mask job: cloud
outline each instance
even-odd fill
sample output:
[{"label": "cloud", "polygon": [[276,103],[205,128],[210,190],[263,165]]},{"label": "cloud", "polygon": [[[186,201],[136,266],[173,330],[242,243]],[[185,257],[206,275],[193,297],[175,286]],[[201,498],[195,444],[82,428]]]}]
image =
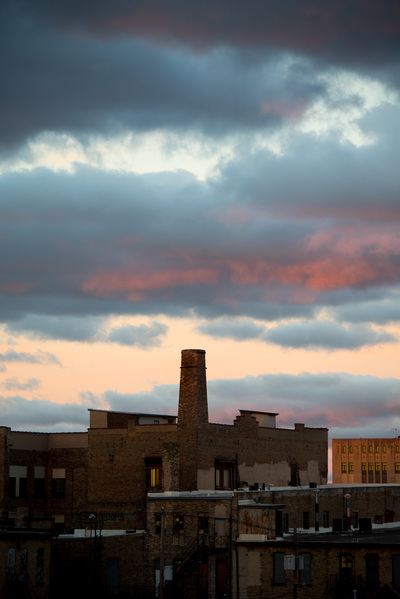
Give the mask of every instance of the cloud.
[{"label": "cloud", "polygon": [[0,397],[0,405],[2,413],[2,425],[10,427],[17,430],[26,430],[40,432],[48,432],[83,431],[88,425],[88,417],[87,410],[83,405],[71,403],[65,404],[60,404],[43,399],[39,399],[27,400],[20,396],[12,396],[10,397]]},{"label": "cloud", "polygon": [[257,324],[250,320],[241,320],[227,319],[222,318],[214,322],[203,324],[197,327],[198,332],[217,338],[226,338],[241,341],[252,339],[260,339],[265,333],[265,326]]},{"label": "cloud", "polygon": [[99,338],[104,319],[100,318],[85,316],[86,317],[56,316],[52,316],[33,314],[28,314],[21,319],[7,324],[6,331],[10,334],[22,333],[36,339],[61,339],[70,341],[89,342],[94,342]]},{"label": "cloud", "polygon": [[161,342],[161,337],[167,333],[168,327],[160,323],[154,322],[149,325],[144,325],[136,326],[128,325],[112,328],[105,340],[122,345],[143,348],[141,349],[146,349],[160,346]]},{"label": "cloud", "polygon": [[328,350],[343,349],[353,350],[358,349],[364,346],[370,346],[382,343],[393,343],[398,340],[395,336],[383,331],[375,331],[371,327],[359,325],[350,325],[345,327],[330,321],[305,321],[279,325],[269,329],[264,336],[265,341],[289,348],[324,349]]},{"label": "cloud", "polygon": [[20,382],[18,378],[13,377],[7,379],[0,384],[0,386],[8,390],[6,391],[21,390],[19,391],[27,390],[32,391],[38,388],[42,384],[39,380],[35,378],[30,378],[24,382]]},{"label": "cloud", "polygon": [[[245,377],[238,379],[216,379],[208,381],[208,399],[210,422],[220,422],[232,424],[241,409],[279,413],[276,425],[281,428],[292,428],[295,422],[304,422],[306,426],[328,428],[331,436],[365,436],[367,431],[374,431],[374,436],[392,436],[391,429],[397,427],[400,432],[400,418],[398,414],[398,404],[400,396],[400,379],[357,375],[339,372],[317,374],[303,373],[298,375],[284,374],[271,374]],[[143,393],[124,394],[113,391],[106,391],[103,395],[103,400],[111,409],[123,411],[168,414],[177,415],[179,385],[158,385],[149,392]]]},{"label": "cloud", "polygon": [[317,56],[328,61],[361,65],[380,65],[391,62],[397,59],[398,9],[396,4],[384,1],[378,5],[357,0],[340,1],[333,4],[327,0],[313,0],[305,5],[295,0],[284,0],[277,5],[253,0],[245,6],[238,0],[221,0],[217,6],[209,0],[193,6],[181,0],[167,5],[159,0],[132,3],[125,0],[114,5],[105,1],[87,2],[84,8],[39,0],[33,5],[22,5],[25,13],[36,15],[38,19],[54,24],[61,31],[83,32],[100,37],[130,37],[146,38],[169,46],[183,44],[196,50],[223,45],[266,51],[273,46]]},{"label": "cloud", "polygon": [[17,362],[23,363],[40,364],[60,365],[60,363],[54,354],[46,352],[39,350],[34,354],[29,353],[25,352],[18,352],[14,350],[9,350],[4,353],[0,353],[0,363]]}]

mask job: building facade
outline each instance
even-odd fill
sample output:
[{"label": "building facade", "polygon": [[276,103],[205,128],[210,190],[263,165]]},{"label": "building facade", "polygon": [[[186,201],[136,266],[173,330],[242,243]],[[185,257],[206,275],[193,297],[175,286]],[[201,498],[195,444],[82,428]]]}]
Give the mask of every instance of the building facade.
[{"label": "building facade", "polygon": [[27,520],[32,521],[45,518],[52,518],[60,532],[70,532],[93,523],[94,516],[102,529],[144,529],[146,522],[146,500],[148,492],[179,492],[201,490],[229,491],[245,486],[292,485],[324,484],[327,479],[328,430],[324,428],[311,428],[296,423],[293,429],[276,428],[276,413],[241,410],[232,425],[209,423],[205,357],[205,350],[182,350],[178,416],[114,412],[103,410],[90,410],[90,426],[87,433],[28,433],[12,431],[9,427],[0,427],[0,517],[4,520],[15,521],[18,508],[25,508]]},{"label": "building facade", "polygon": [[395,438],[332,439],[332,482],[339,484],[379,484],[383,483],[394,484],[400,484],[400,437]]}]

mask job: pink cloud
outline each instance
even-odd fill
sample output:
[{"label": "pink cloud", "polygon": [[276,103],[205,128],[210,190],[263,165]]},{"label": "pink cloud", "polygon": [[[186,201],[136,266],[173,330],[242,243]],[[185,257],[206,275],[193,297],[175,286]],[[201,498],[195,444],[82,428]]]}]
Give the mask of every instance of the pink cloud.
[{"label": "pink cloud", "polygon": [[186,270],[173,270],[159,271],[144,273],[134,273],[127,271],[108,272],[104,271],[96,274],[91,277],[84,283],[82,287],[85,292],[90,292],[100,296],[111,296],[116,293],[127,292],[129,298],[133,301],[138,301],[145,296],[145,292],[149,290],[164,289],[182,285],[185,286],[199,284],[204,284],[208,285],[217,283],[219,276],[218,270],[209,268],[195,268]]}]

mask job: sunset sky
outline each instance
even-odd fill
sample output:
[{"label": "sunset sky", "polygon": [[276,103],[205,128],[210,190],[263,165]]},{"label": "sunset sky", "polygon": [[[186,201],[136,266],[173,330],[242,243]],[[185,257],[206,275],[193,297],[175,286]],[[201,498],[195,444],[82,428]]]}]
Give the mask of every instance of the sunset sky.
[{"label": "sunset sky", "polygon": [[400,8],[395,0],[249,0],[170,0],[3,1],[0,10],[0,374],[1,424],[20,430],[50,431],[87,430],[89,408],[177,414],[181,348],[206,349],[210,420],[231,423],[240,408],[278,412],[277,426],[292,428],[295,422],[330,429],[330,437],[397,436],[400,430]]}]

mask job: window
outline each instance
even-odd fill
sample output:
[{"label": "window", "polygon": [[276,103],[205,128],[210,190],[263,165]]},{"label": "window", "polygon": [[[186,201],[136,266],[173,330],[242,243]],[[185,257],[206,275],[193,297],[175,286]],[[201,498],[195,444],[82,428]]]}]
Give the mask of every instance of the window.
[{"label": "window", "polygon": [[13,581],[15,577],[16,565],[16,552],[15,548],[9,548],[8,550],[7,565],[7,575],[6,577],[8,581]]},{"label": "window", "polygon": [[65,497],[66,488],[65,469],[53,469],[52,474],[52,497],[55,499],[64,499]]},{"label": "window", "polygon": [[180,513],[175,513],[173,516],[173,534],[177,534],[181,533],[184,529],[184,515]]},{"label": "window", "polygon": [[329,528],[329,512],[328,510],[324,510],[323,513],[323,528]]},{"label": "window", "polygon": [[400,588],[400,555],[393,555],[392,558],[392,583],[395,588]]},{"label": "window", "polygon": [[399,453],[399,445],[396,445],[396,453]]},{"label": "window", "polygon": [[380,463],[376,462],[375,465],[375,470],[376,472],[380,472],[380,465],[381,467]]},{"label": "window", "polygon": [[380,448],[379,445],[376,445],[375,452],[378,453],[380,452]]},{"label": "window", "polygon": [[155,532],[156,534],[160,534],[161,532],[161,525],[162,517],[161,513],[155,513],[154,516]]},{"label": "window", "polygon": [[382,465],[382,472],[385,473],[387,472],[387,463],[383,462]]},{"label": "window", "polygon": [[362,473],[366,473],[367,471],[367,465],[364,461],[361,466],[362,468]]},{"label": "window", "polygon": [[354,464],[350,462],[349,465],[349,473],[354,473]]},{"label": "window", "polygon": [[369,472],[373,472],[373,463],[369,463],[368,466],[368,468]]},{"label": "window", "polygon": [[158,491],[162,489],[162,462],[161,458],[146,458],[146,486],[149,491]]},{"label": "window", "polygon": [[9,466],[9,497],[14,498],[18,497],[25,498],[27,497],[27,466]]},{"label": "window", "polygon": [[207,535],[209,532],[209,518],[207,513],[203,513],[201,511],[198,515],[197,521],[198,527],[198,534],[201,535]]},{"label": "window", "polygon": [[342,474],[348,473],[347,472],[347,463],[343,462],[341,466],[341,470]]},{"label": "window", "polygon": [[34,497],[40,499],[45,497],[45,468],[40,466],[34,467]]},{"label": "window", "polygon": [[309,513],[308,511],[304,511],[303,514],[303,528],[305,529],[309,529]]},{"label": "window", "polygon": [[289,515],[288,513],[284,513],[283,516],[283,531],[287,533],[288,531],[289,533]]},{"label": "window", "polygon": [[349,453],[353,453],[353,446],[349,446]]},{"label": "window", "polygon": [[395,465],[395,473],[400,473],[400,463],[398,462],[396,462]]},{"label": "window", "polygon": [[382,452],[385,453],[386,453],[386,447],[384,444],[382,447]]},{"label": "window", "polygon": [[37,548],[36,561],[36,586],[44,586],[44,550],[43,548],[39,548],[38,550]]},{"label": "window", "polygon": [[376,585],[379,584],[379,556],[376,554],[368,554],[365,556],[366,576],[366,581],[367,583]]},{"label": "window", "polygon": [[299,554],[303,557],[304,562],[304,566],[303,570],[299,570],[299,583],[303,585],[311,585],[311,554],[309,553],[301,553],[303,554]]},{"label": "window", "polygon": [[373,453],[373,447],[371,444],[369,447],[369,453]]},{"label": "window", "polygon": [[351,575],[353,563],[353,559],[351,554],[340,554],[339,558],[340,574],[341,577],[346,577]]},{"label": "window", "polygon": [[366,453],[366,447],[364,444],[362,447],[362,452],[365,453]]},{"label": "window", "polygon": [[215,466],[215,489],[234,489],[234,463],[230,462],[224,462],[216,459]]},{"label": "window", "polygon": [[342,446],[342,453],[346,453],[346,446]]},{"label": "window", "polygon": [[284,567],[284,558],[285,554],[282,552],[277,552],[273,554],[273,578],[274,584],[280,585],[284,585],[286,582],[286,577]]}]

